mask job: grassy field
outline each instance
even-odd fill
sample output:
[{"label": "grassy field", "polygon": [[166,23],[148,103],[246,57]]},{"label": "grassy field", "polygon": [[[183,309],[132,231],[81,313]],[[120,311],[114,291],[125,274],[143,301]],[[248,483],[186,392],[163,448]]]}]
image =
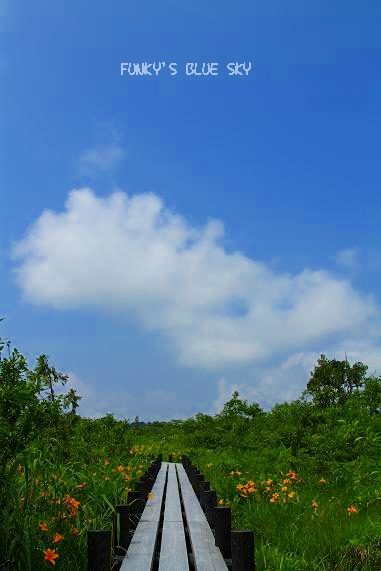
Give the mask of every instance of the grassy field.
[{"label": "grassy field", "polygon": [[[349,367],[348,363],[321,360],[317,369],[318,375],[307,385],[311,398],[302,397],[295,402],[279,404],[266,412],[256,403],[247,403],[235,392],[221,412],[213,416],[200,413],[189,419],[166,422],[141,423],[115,419],[112,414],[96,420],[83,418],[76,414],[79,397],[72,391],[61,397],[54,394],[54,383],[65,380],[41,355],[34,370],[29,370],[23,357],[15,350],[0,361],[0,570],[36,571],[54,568],[64,571],[86,571],[86,538],[88,529],[111,529],[114,521],[114,506],[126,501],[127,495],[153,459],[161,452],[166,460],[171,453],[176,462],[186,453],[217,492],[219,504],[231,506],[234,528],[255,530],[257,571],[381,571],[381,379],[364,378],[366,367]],[[341,368],[339,385],[332,374]]]},{"label": "grassy field", "polygon": [[[313,472],[306,461],[295,464],[287,450],[278,451],[278,457],[267,462],[238,447],[233,451],[180,448],[174,446],[176,438],[163,428],[166,437],[145,435],[144,427],[140,427],[138,435],[126,427],[123,440],[116,442],[115,449],[103,446],[101,440],[96,447],[76,437],[77,448],[71,447],[70,459],[57,438],[49,443],[37,442],[7,465],[7,501],[2,511],[3,560],[15,561],[12,568],[28,571],[54,567],[64,570],[86,570],[86,532],[90,529],[112,528],[114,506],[125,501],[128,492],[158,452],[172,453],[175,461],[180,461],[182,452],[188,454],[217,492],[219,504],[232,507],[234,528],[253,529],[256,535],[256,558],[258,570],[338,570],[347,571],[361,569],[379,571],[381,560],[381,496],[378,484],[379,471],[373,470],[358,482],[358,466],[348,465],[341,471]],[[124,439],[126,447],[122,452]]]},{"label": "grassy field", "polygon": [[107,453],[106,449],[99,448],[85,458],[67,461],[57,442],[49,446],[30,449],[8,466],[5,476],[7,480],[7,501],[2,510],[3,553],[4,559],[16,563],[3,568],[16,568],[24,571],[45,569],[53,566],[66,571],[86,569],[86,556],[87,552],[86,535],[88,529],[111,529],[115,504],[126,503],[128,491],[134,488],[134,483],[145,471],[153,454],[152,447],[134,446],[117,455]]},{"label": "grassy field", "polygon": [[276,464],[265,468],[249,455],[200,452],[195,451],[196,462],[218,494],[220,504],[232,506],[234,526],[238,529],[253,529],[256,535],[256,558],[258,570],[324,570],[335,569],[345,571],[352,569],[381,569],[381,541],[380,492],[376,487],[375,474],[355,487],[353,480],[329,472],[322,474],[311,473],[307,464],[302,462],[297,466],[280,458]]}]

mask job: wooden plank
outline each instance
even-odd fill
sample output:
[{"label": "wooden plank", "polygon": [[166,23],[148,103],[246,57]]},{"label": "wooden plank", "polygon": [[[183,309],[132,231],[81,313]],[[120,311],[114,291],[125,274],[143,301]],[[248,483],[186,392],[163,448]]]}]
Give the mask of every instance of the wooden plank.
[{"label": "wooden plank", "polygon": [[185,511],[194,561],[196,571],[225,571],[228,569],[220,551],[215,545],[214,536],[183,467],[181,464],[176,464]]},{"label": "wooden plank", "polygon": [[183,520],[182,516],[179,490],[175,466],[175,464],[169,464],[163,527],[159,563],[159,571],[188,571],[189,567]]},{"label": "wooden plank", "polygon": [[188,571],[189,569],[187,550],[186,546],[184,528],[182,523],[169,521],[163,523],[162,541],[161,546],[159,562],[159,571]]},{"label": "wooden plank", "polygon": [[162,465],[151,491],[150,496],[146,503],[146,505],[141,517],[141,521],[159,521],[163,500],[163,493],[167,475],[168,463],[162,461]]},{"label": "wooden plank", "polygon": [[168,464],[163,462],[160,470],[152,490],[152,496],[148,499],[141,518],[138,524],[125,557],[119,571],[150,571],[153,567],[155,551],[159,525],[160,515],[163,499],[163,495],[167,472]]},{"label": "wooden plank", "polygon": [[188,477],[182,465],[177,463],[176,468],[178,473],[181,490],[185,507],[186,507],[186,516],[187,522],[194,521],[207,522],[206,518],[201,506],[188,478]]},{"label": "wooden plank", "polygon": [[174,463],[168,465],[168,474],[166,496],[165,501],[164,522],[179,522],[183,523],[180,500],[179,488],[178,483],[175,465]]}]

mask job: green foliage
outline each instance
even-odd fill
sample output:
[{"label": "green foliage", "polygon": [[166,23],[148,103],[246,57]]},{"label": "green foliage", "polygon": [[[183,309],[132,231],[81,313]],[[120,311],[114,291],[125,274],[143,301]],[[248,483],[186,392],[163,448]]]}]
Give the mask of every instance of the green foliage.
[{"label": "green foliage", "polygon": [[360,362],[349,365],[348,361],[329,360],[323,353],[318,360],[318,361],[307,385],[307,394],[311,395],[315,404],[321,408],[325,408],[334,405],[342,405],[355,390],[360,388],[364,385],[366,372],[368,367]]},{"label": "green foliage", "polygon": [[[64,376],[58,374],[54,368],[49,366],[46,356],[42,355],[38,358],[36,368],[32,371],[28,369],[26,359],[14,348],[7,358],[3,358],[0,351],[0,465],[1,469],[37,435],[42,430],[55,424],[61,411],[61,401],[54,398],[53,384],[60,380],[65,380]],[[50,394],[45,394],[48,389]]]},{"label": "green foliage", "polygon": [[[56,384],[66,384],[67,378],[50,365],[45,354],[38,357],[35,368],[30,370],[25,358],[5,340],[0,339],[0,569],[10,560],[7,568],[28,571],[51,567],[43,559],[43,549],[56,547],[59,555],[55,568],[65,571],[83,571],[86,567],[86,531],[90,529],[113,526],[114,505],[126,500],[126,493],[151,458],[161,451],[165,458],[171,453],[176,461],[186,453],[202,471],[224,503],[232,507],[234,527],[254,529],[257,539],[257,571],[358,571],[378,571],[381,567],[381,377],[366,377],[367,365],[329,359],[322,354],[299,400],[276,405],[267,413],[256,403],[248,403],[235,392],[219,413],[214,415],[199,413],[190,419],[147,423],[116,419],[112,413],[98,419],[81,418],[77,413],[80,398],[72,388],[66,395],[56,395]],[[55,532],[66,538],[58,546],[52,543]],[[80,503],[75,511],[67,501],[68,495]],[[46,522],[48,533],[39,527]]]},{"label": "green foliage", "polygon": [[[257,539],[257,569],[261,571],[270,570],[300,570],[375,571],[381,568],[381,441],[380,378],[366,377],[367,366],[359,362],[351,366],[347,361],[329,360],[322,355],[301,398],[293,402],[277,404],[267,413],[256,404],[250,405],[235,392],[220,412],[214,416],[198,413],[194,418],[165,424],[161,428],[165,441],[165,453],[181,450],[190,456],[226,504],[232,507],[235,528],[254,529]],[[273,505],[263,492],[241,497],[235,486],[252,481],[260,483],[272,478],[281,497]],[[281,484],[290,470],[296,470],[301,477],[296,499],[288,499]],[[355,506],[355,513],[348,512],[349,506]]]},{"label": "green foliage", "polygon": [[364,389],[361,395],[361,401],[363,405],[367,408],[370,415],[377,415],[381,414],[381,378],[374,378],[372,377],[365,380]]}]

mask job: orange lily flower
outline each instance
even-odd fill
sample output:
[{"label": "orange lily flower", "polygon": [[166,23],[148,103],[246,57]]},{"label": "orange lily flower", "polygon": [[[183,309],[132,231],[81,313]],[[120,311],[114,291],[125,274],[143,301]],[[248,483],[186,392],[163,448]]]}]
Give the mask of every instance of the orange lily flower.
[{"label": "orange lily flower", "polygon": [[55,543],[59,543],[64,540],[64,536],[58,533],[56,533],[53,537],[52,542]]},{"label": "orange lily flower", "polygon": [[51,563],[54,567],[56,562],[55,561],[59,556],[57,552],[53,549],[53,550],[49,548],[43,551],[44,555],[44,559],[50,563]]}]

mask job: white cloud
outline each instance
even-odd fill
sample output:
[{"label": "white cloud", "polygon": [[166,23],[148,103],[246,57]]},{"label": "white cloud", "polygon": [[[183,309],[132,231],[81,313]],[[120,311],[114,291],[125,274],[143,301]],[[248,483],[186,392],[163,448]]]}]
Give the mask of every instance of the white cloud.
[{"label": "white cloud", "polygon": [[347,270],[353,270],[357,268],[358,262],[358,251],[354,248],[345,249],[340,251],[336,253],[335,258],[336,264],[341,268]]},{"label": "white cloud", "polygon": [[80,154],[79,160],[80,166],[80,173],[86,176],[92,177],[101,171],[107,171],[113,169],[125,156],[124,148],[116,144],[110,144],[108,145],[104,145],[83,150]]},{"label": "white cloud", "polygon": [[246,386],[232,383],[228,383],[225,378],[220,378],[217,383],[218,393],[217,398],[213,402],[211,410],[207,413],[213,415],[219,413],[223,408],[224,404],[230,400],[234,392],[237,391],[242,399],[247,398],[241,392],[247,393]]},{"label": "white cloud", "polygon": [[228,381],[224,378],[219,379],[217,383],[217,395],[208,414],[215,414],[221,411],[225,403],[230,400],[234,391],[238,391],[241,398],[251,402],[258,402],[267,410],[277,403],[289,402],[300,397],[307,384],[319,357],[323,353],[330,359],[344,360],[346,355],[350,364],[360,361],[368,366],[367,376],[374,375],[381,376],[381,353],[379,345],[369,340],[355,340],[351,339],[327,346],[323,346],[319,351],[308,351],[292,354],[280,365],[275,364],[262,368],[257,366],[253,372],[253,381],[237,383]]},{"label": "white cloud", "polygon": [[328,338],[341,339],[366,339],[371,336],[373,319],[379,315],[378,308],[372,299],[355,290],[347,280],[338,278],[323,270],[317,271],[306,270],[294,275],[276,272],[263,263],[250,259],[241,252],[227,253],[220,244],[224,229],[221,222],[212,219],[202,228],[191,227],[185,219],[165,209],[159,197],[154,194],[127,195],[118,191],[105,198],[97,198],[89,188],[71,191],[63,212],[44,211],[14,248],[14,258],[19,264],[15,270],[17,282],[26,301],[59,309],[88,307],[135,314],[145,328],[164,333],[174,354],[182,365],[222,371],[226,366],[259,363],[264,359],[312,350]]},{"label": "white cloud", "polygon": [[113,413],[116,418],[129,418],[133,420],[135,414],[131,403],[127,411],[128,404],[133,402],[128,392],[123,389],[115,389],[111,391],[97,388],[88,383],[84,382],[73,372],[68,373],[69,378],[67,383],[63,386],[57,386],[55,390],[57,394],[66,394],[70,389],[74,389],[80,397],[78,412],[81,416],[93,418],[99,418],[104,416],[109,413]]},{"label": "white cloud", "polygon": [[79,402],[78,414],[84,417],[99,418],[111,413],[118,419],[128,419],[132,422],[137,415],[142,421],[153,420],[167,420],[185,418],[191,415],[186,413],[184,407],[190,409],[189,402],[181,400],[181,393],[169,390],[152,390],[134,394],[121,387],[114,386],[111,391],[109,386],[97,386],[83,381],[74,372],[68,372],[69,380],[64,386],[56,385],[55,390],[56,394],[67,394],[71,388],[82,398]]},{"label": "white cloud", "polygon": [[[298,367],[286,371],[278,366],[263,368],[256,368],[255,377],[252,382],[229,382],[224,378],[219,379],[217,386],[217,396],[207,414],[215,414],[221,411],[225,403],[230,400],[234,391],[239,392],[239,398],[246,400],[250,403],[255,402],[259,403],[264,409],[270,409],[274,404],[297,399],[305,388],[308,377],[309,369]],[[312,361],[309,366],[312,367]]]},{"label": "white cloud", "polygon": [[257,402],[265,409],[270,409],[273,405],[298,399],[306,387],[307,383],[321,353],[329,354],[330,358],[344,359],[344,354],[339,354],[339,348],[333,348],[333,353],[325,348],[318,352],[309,351],[292,354],[283,362],[279,363],[275,362],[268,366],[257,366],[250,374],[253,380],[236,383],[227,381],[224,377],[218,380],[217,387],[217,396],[208,414],[214,414],[220,412],[226,402],[231,398],[234,391],[238,391],[241,399],[246,399],[249,403]]},{"label": "white cloud", "polygon": [[368,366],[368,370],[367,375],[371,375],[375,372],[377,376],[381,376],[381,351],[376,339],[367,339],[366,338],[357,340],[349,339],[341,341],[331,347],[329,356],[338,360],[344,360],[346,355],[349,362],[352,363],[361,361]]},{"label": "white cloud", "polygon": [[288,370],[299,366],[304,368],[310,370],[312,363],[316,362],[317,358],[318,358],[322,352],[318,353],[310,351],[308,352],[301,352],[294,354],[290,355],[280,366],[282,370]]}]

